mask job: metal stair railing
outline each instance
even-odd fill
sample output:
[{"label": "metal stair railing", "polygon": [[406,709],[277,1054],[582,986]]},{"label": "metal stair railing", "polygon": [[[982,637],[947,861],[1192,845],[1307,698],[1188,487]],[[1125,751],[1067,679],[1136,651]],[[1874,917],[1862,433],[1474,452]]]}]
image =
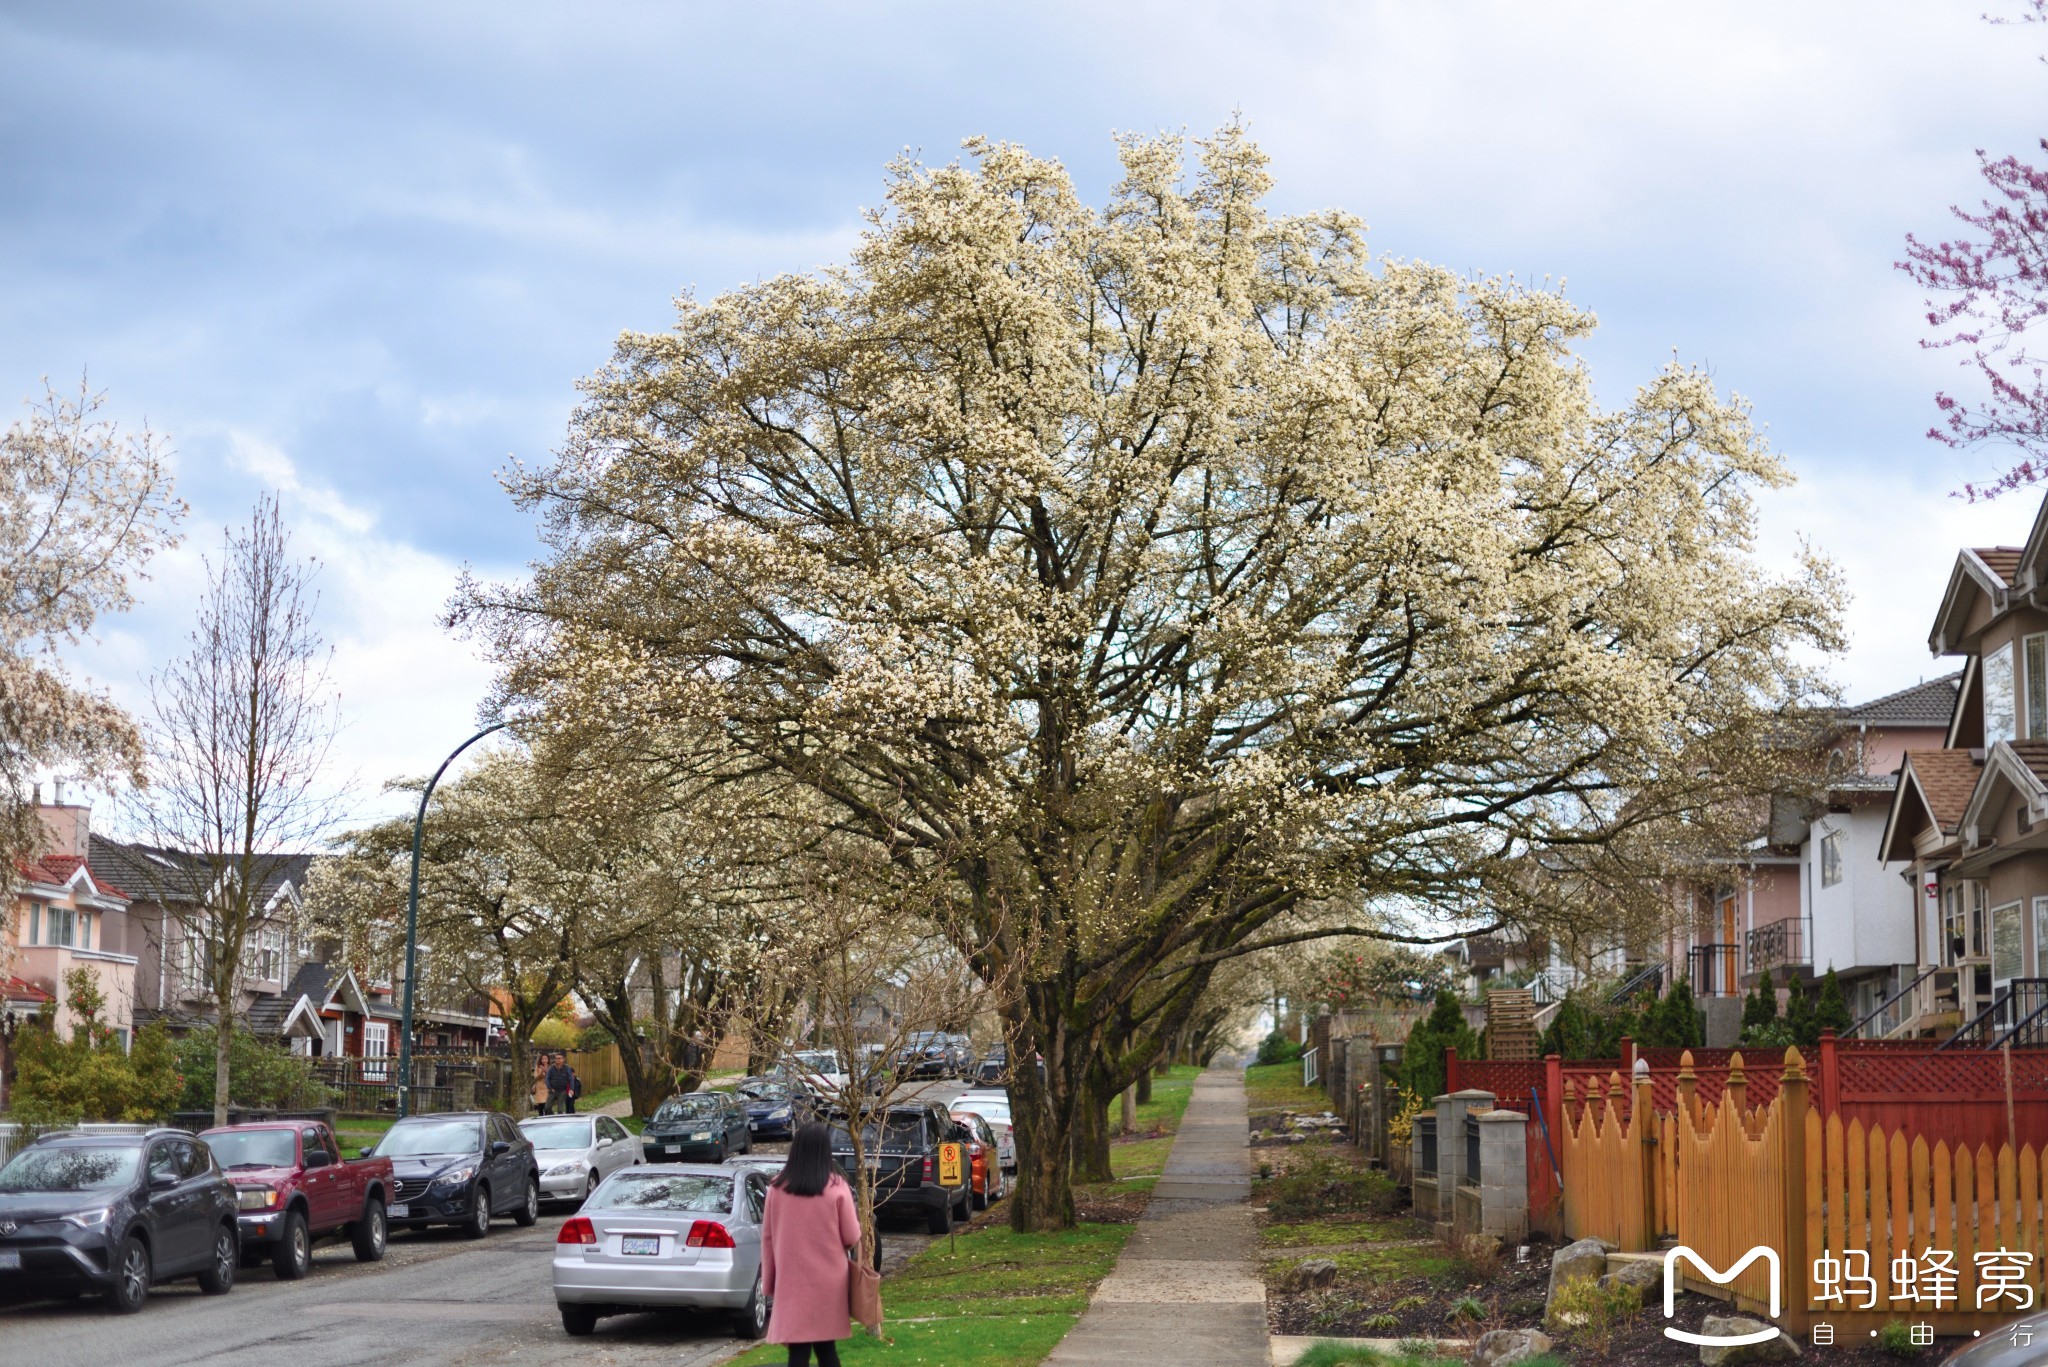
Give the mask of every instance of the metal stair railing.
[{"label": "metal stair railing", "polygon": [[1842,1038],[1857,1038],[1866,1026],[1886,1015],[1890,1009],[1911,995],[1922,983],[1939,971],[1939,966],[1930,966],[1910,981],[1899,991],[1883,1002],[1874,1010],[1851,1026]]}]

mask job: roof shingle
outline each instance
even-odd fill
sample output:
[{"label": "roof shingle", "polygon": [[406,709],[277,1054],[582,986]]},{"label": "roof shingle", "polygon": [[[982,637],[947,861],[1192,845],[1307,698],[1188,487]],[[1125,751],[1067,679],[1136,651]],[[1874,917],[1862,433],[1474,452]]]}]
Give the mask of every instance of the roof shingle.
[{"label": "roof shingle", "polygon": [[1876,725],[1946,727],[1951,717],[1962,671],[1956,671],[1845,709],[1840,716],[1846,722]]},{"label": "roof shingle", "polygon": [[1998,546],[1992,547],[1972,548],[1972,552],[2008,585],[2012,584],[2017,572],[2023,548]]},{"label": "roof shingle", "polygon": [[1982,764],[1965,749],[1908,750],[1905,760],[1928,804],[1930,812],[1946,834],[1957,831],[1977,783]]}]

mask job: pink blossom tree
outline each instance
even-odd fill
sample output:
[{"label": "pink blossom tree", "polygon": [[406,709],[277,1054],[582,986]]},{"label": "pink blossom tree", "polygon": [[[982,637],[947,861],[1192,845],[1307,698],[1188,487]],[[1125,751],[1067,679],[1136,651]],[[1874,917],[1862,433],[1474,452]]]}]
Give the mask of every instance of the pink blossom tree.
[{"label": "pink blossom tree", "polygon": [[[1961,365],[1979,375],[1987,392],[1973,402],[1943,390],[1935,396],[1943,420],[1928,431],[1931,438],[1960,450],[1990,443],[2011,446],[2020,458],[1982,482],[1965,483],[1956,495],[1977,502],[2040,481],[2048,472],[2048,360],[2029,348],[2027,331],[2048,315],[2048,165],[2035,165],[2010,155],[1993,160],[1982,148],[1976,152],[1989,193],[1976,209],[1950,206],[1967,233],[1933,243],[1908,233],[1906,258],[1896,265],[1929,292],[1926,317],[1933,335],[1922,341],[1924,348],[1957,350]],[[2048,23],[2048,0],[2027,0],[2017,16],[1985,16],[1992,23]]]}]

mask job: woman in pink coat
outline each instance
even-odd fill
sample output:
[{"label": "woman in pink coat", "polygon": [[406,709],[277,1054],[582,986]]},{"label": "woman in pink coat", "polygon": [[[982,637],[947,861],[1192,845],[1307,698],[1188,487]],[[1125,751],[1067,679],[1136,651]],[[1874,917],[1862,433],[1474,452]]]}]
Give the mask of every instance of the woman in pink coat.
[{"label": "woman in pink coat", "polygon": [[851,1335],[848,1301],[849,1251],[858,1249],[861,1233],[852,1192],[832,1165],[829,1132],[822,1123],[802,1125],[793,1139],[783,1171],[774,1179],[768,1194],[762,1226],[762,1290],[772,1301],[767,1339],[788,1346],[790,1367],[809,1367],[815,1348],[819,1367],[841,1367],[835,1343]]}]

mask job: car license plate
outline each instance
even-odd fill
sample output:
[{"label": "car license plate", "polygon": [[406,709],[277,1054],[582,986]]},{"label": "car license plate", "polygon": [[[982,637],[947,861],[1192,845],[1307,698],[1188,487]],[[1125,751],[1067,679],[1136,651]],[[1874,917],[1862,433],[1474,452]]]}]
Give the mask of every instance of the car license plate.
[{"label": "car license plate", "polygon": [[659,1254],[660,1241],[659,1237],[645,1237],[623,1236],[621,1242],[621,1251],[623,1255],[640,1256],[655,1256]]},{"label": "car license plate", "polygon": [[0,1270],[18,1270],[21,1265],[21,1258],[19,1252],[0,1252]]},{"label": "car license plate", "polygon": [[387,1206],[387,1218],[397,1219],[409,1217],[409,1206],[405,1203],[395,1203]]}]

